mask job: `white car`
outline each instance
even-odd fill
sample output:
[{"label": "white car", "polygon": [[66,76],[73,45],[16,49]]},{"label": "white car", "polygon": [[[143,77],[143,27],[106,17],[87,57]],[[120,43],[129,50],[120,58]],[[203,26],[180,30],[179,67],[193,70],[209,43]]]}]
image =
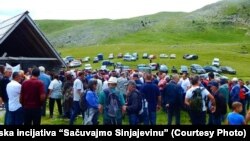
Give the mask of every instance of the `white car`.
[{"label": "white car", "polygon": [[81,61],[77,60],[75,60],[71,61],[68,65],[70,67],[80,67],[82,65]]},{"label": "white car", "polygon": [[124,55],[123,60],[126,61],[136,61],[136,58],[131,55]]},{"label": "white car", "polygon": [[168,58],[168,55],[166,54],[160,54],[160,58]]},{"label": "white car", "polygon": [[212,65],[215,66],[219,67],[220,66],[220,62],[219,58],[214,58],[212,62]]},{"label": "white car", "polygon": [[91,64],[85,64],[84,67],[85,65],[85,70],[92,70],[92,68]]},{"label": "white car", "polygon": [[110,55],[109,53],[108,59],[114,59],[114,54],[112,52]]},{"label": "white car", "polygon": [[171,54],[170,57],[170,59],[175,59],[176,58],[176,54]]}]

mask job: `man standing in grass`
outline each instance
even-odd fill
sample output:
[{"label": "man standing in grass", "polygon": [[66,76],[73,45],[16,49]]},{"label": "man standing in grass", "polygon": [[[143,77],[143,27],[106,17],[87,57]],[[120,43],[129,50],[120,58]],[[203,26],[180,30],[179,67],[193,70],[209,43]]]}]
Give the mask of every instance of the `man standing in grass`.
[{"label": "man standing in grass", "polygon": [[46,97],[46,96],[43,83],[41,82],[43,81],[38,80],[38,78],[40,74],[40,70],[37,68],[36,68],[32,70],[32,74],[31,78],[23,83],[21,89],[20,101],[24,109],[24,125],[40,125],[41,123],[41,111],[42,105]]},{"label": "man standing in grass", "polygon": [[[188,107],[189,105],[189,113],[192,124],[193,125],[205,125],[206,123],[206,114],[207,108],[205,102],[205,97],[208,97],[212,104],[210,105],[212,105],[210,109],[212,113],[215,112],[215,100],[213,96],[204,88],[201,88],[200,85],[201,82],[200,81],[199,76],[194,76],[191,81],[192,87],[187,91],[185,99],[185,103]],[[190,105],[194,103],[191,102],[192,97],[193,99],[194,92],[198,89],[200,89],[200,93],[202,97],[201,101],[202,103],[201,107],[200,107],[196,107],[200,109],[201,108],[201,111],[195,110],[190,108]]]},{"label": "man standing in grass", "polygon": [[162,94],[163,106],[165,106],[166,112],[168,115],[168,125],[171,125],[172,123],[172,119],[174,115],[176,119],[175,120],[176,125],[180,125],[180,112],[182,105],[182,87],[177,84],[179,80],[179,76],[178,74],[174,74],[171,81],[166,86],[163,90]]},{"label": "man standing in grass", "polygon": [[103,124],[106,125],[122,125],[122,112],[125,112],[125,101],[123,96],[119,90],[118,92],[116,88],[117,86],[117,78],[115,77],[110,77],[110,79],[108,81],[108,88],[103,90],[99,97],[99,110],[101,114],[103,111]]},{"label": "man standing in grass", "polygon": [[152,74],[148,73],[145,76],[145,84],[143,84],[140,91],[142,95],[143,95],[146,100],[147,104],[148,102],[147,109],[148,107],[147,111],[145,110],[143,114],[144,125],[156,125],[156,119],[157,119],[156,115],[156,111],[160,109],[161,102],[161,98],[159,89],[157,85],[152,82]]},{"label": "man standing in grass", "polygon": [[70,125],[73,125],[75,119],[78,114],[78,113],[82,113],[82,117],[84,118],[84,113],[85,112],[81,111],[80,105],[80,101],[79,103],[81,97],[82,97],[84,91],[83,86],[82,80],[84,79],[84,74],[83,72],[79,72],[78,75],[77,79],[74,81],[73,88],[73,105],[72,112],[70,120]]}]

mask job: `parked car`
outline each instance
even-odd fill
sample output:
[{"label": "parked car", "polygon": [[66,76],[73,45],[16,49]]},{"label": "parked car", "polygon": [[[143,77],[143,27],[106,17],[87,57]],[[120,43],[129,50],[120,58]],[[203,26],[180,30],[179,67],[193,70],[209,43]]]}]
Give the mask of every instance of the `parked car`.
[{"label": "parked car", "polygon": [[[215,77],[215,79],[224,79],[228,80],[228,77],[227,77],[215,72],[213,72]],[[208,73],[204,73],[206,74],[200,74],[200,77],[202,77],[206,79],[208,79]]]},{"label": "parked car", "polygon": [[90,57],[86,57],[82,59],[82,62],[89,62],[90,61]]},{"label": "parked car", "polygon": [[75,60],[75,58],[71,56],[67,56],[64,58],[63,59],[65,62],[67,64],[74,60]]},{"label": "parked car", "polygon": [[109,66],[113,66],[114,64],[112,61],[108,60],[103,60],[102,63],[102,65]]},{"label": "parked car", "polygon": [[131,55],[124,55],[123,58],[124,61],[136,61],[136,58]]},{"label": "parked car", "polygon": [[117,62],[115,65],[116,68],[120,68],[124,65],[120,62]]},{"label": "parked car", "polygon": [[98,63],[99,60],[98,57],[94,57],[93,62],[94,63]]},{"label": "parked car", "polygon": [[122,71],[131,71],[130,67],[128,66],[123,66],[122,69]]},{"label": "parked car", "polygon": [[71,61],[68,65],[70,67],[80,67],[82,65],[81,61],[77,60],[75,60]]},{"label": "parked car", "polygon": [[137,70],[140,72],[146,72],[151,73],[151,69],[150,66],[149,66],[145,64],[141,64],[137,65]]},{"label": "parked car", "polygon": [[181,65],[180,69],[180,73],[188,73],[188,67],[184,65]]},{"label": "parked car", "polygon": [[215,66],[219,67],[220,66],[220,62],[219,58],[214,58],[212,62],[212,65]]},{"label": "parked car", "polygon": [[236,70],[235,70],[232,68],[228,66],[221,66],[220,69],[221,69],[223,73],[234,74],[236,74]]},{"label": "parked car", "polygon": [[110,55],[109,53],[108,59],[114,59],[114,54],[112,52]]},{"label": "parked car", "polygon": [[123,56],[122,52],[121,54],[120,52],[117,56],[117,58],[122,58]]},{"label": "parked car", "polygon": [[108,69],[106,65],[102,65],[100,69],[102,71],[106,71],[104,70],[108,71]]},{"label": "parked car", "polygon": [[174,65],[171,70],[172,73],[178,73],[178,71]]},{"label": "parked car", "polygon": [[160,54],[160,58],[168,58],[168,55],[166,54]]},{"label": "parked car", "polygon": [[148,59],[156,59],[156,56],[151,54],[151,55],[148,56]]},{"label": "parked car", "polygon": [[102,53],[101,53],[97,55],[98,59],[99,60],[103,60],[104,57]]},{"label": "parked car", "polygon": [[206,66],[202,68],[207,72],[214,72],[221,73],[222,71],[218,68],[214,66]]},{"label": "parked car", "polygon": [[192,64],[190,67],[192,73],[203,74],[207,72],[202,68],[203,67],[197,64]]},{"label": "parked car", "polygon": [[183,57],[183,59],[190,60],[197,60],[198,59],[198,55],[194,54],[185,54]]},{"label": "parked car", "polygon": [[87,70],[92,70],[92,68],[91,64],[85,64],[84,67],[85,65],[84,69]]},{"label": "parked car", "polygon": [[137,61],[139,58],[138,52],[137,54],[136,52],[131,55],[136,58]]},{"label": "parked car", "polygon": [[159,71],[161,72],[168,73],[168,67],[166,65],[162,64],[163,65],[160,65]]},{"label": "parked car", "polygon": [[158,66],[159,67],[157,63],[150,63],[149,66],[151,69],[152,70],[158,70]]},{"label": "parked car", "polygon": [[144,59],[148,59],[148,54],[147,53],[143,53],[142,58]]},{"label": "parked car", "polygon": [[170,54],[170,59],[176,59],[176,54]]}]

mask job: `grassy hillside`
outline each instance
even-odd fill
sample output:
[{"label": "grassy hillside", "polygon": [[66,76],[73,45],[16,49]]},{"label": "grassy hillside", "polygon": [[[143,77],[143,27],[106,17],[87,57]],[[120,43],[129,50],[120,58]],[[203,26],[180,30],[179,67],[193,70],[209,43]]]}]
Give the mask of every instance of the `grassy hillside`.
[{"label": "grassy hillside", "polygon": [[177,13],[165,12],[128,19],[116,20],[104,19],[94,20],[66,21],[48,20],[36,21],[38,25],[45,33],[51,42],[56,47],[86,46],[93,45],[114,44],[125,43],[170,44],[202,43],[227,43],[248,42],[250,37],[250,0],[224,0],[217,3],[206,6],[205,7],[190,13]]}]

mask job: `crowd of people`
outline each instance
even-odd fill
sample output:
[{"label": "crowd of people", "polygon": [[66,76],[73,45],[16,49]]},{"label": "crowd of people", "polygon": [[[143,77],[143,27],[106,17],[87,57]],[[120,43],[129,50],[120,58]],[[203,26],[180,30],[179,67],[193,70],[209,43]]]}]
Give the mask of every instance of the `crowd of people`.
[{"label": "crowd of people", "polygon": [[[250,120],[250,113],[249,109],[250,103],[250,86],[249,81],[244,82],[243,80],[235,78],[231,80],[215,78],[213,73],[209,73],[209,78],[203,78],[197,75],[190,75],[186,73],[168,75],[167,72],[158,72],[154,74],[143,72],[133,71],[127,72],[107,71],[103,70],[97,71],[92,71],[70,70],[69,71],[61,70],[58,74],[47,72],[43,66],[36,68],[29,68],[26,72],[22,71],[14,72],[11,68],[7,68],[0,66],[0,105],[4,103],[5,111],[4,125],[40,125],[42,116],[46,116],[46,106],[48,101],[49,113],[49,117],[54,119],[54,106],[56,101],[59,117],[62,118],[69,118],[69,125],[73,125],[77,116],[82,115],[82,120],[84,125],[96,125],[100,124],[99,117],[102,116],[104,125],[122,125],[124,116],[128,116],[129,125],[156,125],[157,117],[157,113],[160,109],[165,112],[167,121],[166,124],[171,125],[174,116],[176,125],[183,124],[180,122],[184,111],[190,116],[190,122],[194,125],[221,125],[225,120],[228,125],[242,125],[247,124]],[[207,115],[209,120],[206,120]]]}]

